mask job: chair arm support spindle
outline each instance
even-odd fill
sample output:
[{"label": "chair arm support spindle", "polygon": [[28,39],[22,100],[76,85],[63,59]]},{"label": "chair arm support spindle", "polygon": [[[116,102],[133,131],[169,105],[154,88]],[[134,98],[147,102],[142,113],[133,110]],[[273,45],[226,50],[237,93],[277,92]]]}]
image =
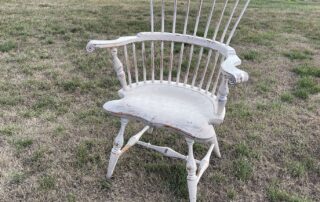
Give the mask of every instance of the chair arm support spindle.
[{"label": "chair arm support spindle", "polygon": [[221,65],[221,76],[222,76],[219,88],[217,94],[218,103],[217,110],[217,114],[222,114],[223,111],[227,102],[227,97],[229,93],[229,89],[228,84],[234,85],[235,84],[244,82],[248,81],[249,78],[248,73],[237,68],[238,67],[235,66],[240,65],[241,61],[236,55],[235,55],[228,57]]},{"label": "chair arm support spindle", "polygon": [[119,58],[118,59],[117,52],[117,48],[112,48],[111,53],[112,54],[113,66],[116,73],[119,81],[120,81],[121,85],[124,90],[127,90],[128,87],[127,86],[126,78],[125,73],[123,69],[123,65]]},{"label": "chair arm support spindle", "polygon": [[223,72],[222,73],[222,79],[219,87],[217,96],[218,102],[217,110],[217,114],[221,115],[223,111],[227,102],[227,97],[229,93],[228,80],[228,75]]}]

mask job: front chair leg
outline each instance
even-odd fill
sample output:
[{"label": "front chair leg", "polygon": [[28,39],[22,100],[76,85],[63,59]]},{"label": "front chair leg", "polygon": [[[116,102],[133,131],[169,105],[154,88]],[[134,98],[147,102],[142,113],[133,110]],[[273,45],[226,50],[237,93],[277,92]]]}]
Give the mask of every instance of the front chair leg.
[{"label": "front chair leg", "polygon": [[110,179],[113,173],[114,169],[121,154],[121,149],[123,145],[124,141],[124,132],[126,127],[128,123],[128,120],[123,118],[121,120],[121,127],[114,141],[113,147],[111,151],[109,163],[106,177],[109,179]]},{"label": "front chair leg", "polygon": [[193,148],[194,140],[193,140],[186,138],[186,141],[188,145],[188,155],[187,162],[186,166],[188,174],[187,179],[189,195],[190,202],[196,202],[197,194],[197,188],[198,178],[196,174],[197,166],[196,167],[196,162],[194,158],[193,152]]}]

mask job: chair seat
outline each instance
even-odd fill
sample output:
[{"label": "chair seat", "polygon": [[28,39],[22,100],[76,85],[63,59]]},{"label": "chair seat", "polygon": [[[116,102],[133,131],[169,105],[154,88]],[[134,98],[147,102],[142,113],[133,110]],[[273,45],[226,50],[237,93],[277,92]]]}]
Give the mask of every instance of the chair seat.
[{"label": "chair seat", "polygon": [[144,121],[148,124],[157,127],[165,127],[173,129],[192,138],[204,140],[212,139],[215,133],[212,124],[217,124],[222,122],[225,113],[219,116],[215,114],[216,97],[211,97],[207,94],[196,91],[188,87],[167,84],[155,83],[150,84],[144,84],[136,85],[125,91],[120,90],[123,97],[122,99],[110,101],[104,104],[103,108],[114,115],[122,117],[136,118]]}]

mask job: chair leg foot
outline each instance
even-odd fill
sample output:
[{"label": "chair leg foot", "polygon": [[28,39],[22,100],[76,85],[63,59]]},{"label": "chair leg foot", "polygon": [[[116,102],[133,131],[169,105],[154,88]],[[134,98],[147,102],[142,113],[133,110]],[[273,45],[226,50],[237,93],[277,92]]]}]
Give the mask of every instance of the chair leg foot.
[{"label": "chair leg foot", "polygon": [[115,151],[112,149],[110,156],[108,168],[106,178],[109,179],[111,178],[114,171],[116,165],[121,153],[119,149],[119,151]]},{"label": "chair leg foot", "polygon": [[197,166],[194,158],[193,151],[193,145],[194,141],[190,139],[185,139],[187,140],[188,148],[188,154],[187,163],[186,165],[188,174],[187,178],[187,182],[189,194],[189,198],[190,202],[196,202],[197,196],[197,188],[198,178],[196,174]]},{"label": "chair leg foot", "polygon": [[111,151],[109,163],[106,177],[109,179],[111,178],[118,160],[121,154],[121,149],[123,145],[124,141],[124,133],[127,123],[128,125],[128,120],[126,119],[121,119],[121,127],[114,141],[113,147]]},{"label": "chair leg foot", "polygon": [[197,196],[197,180],[196,178],[194,179],[187,179],[188,186],[189,198],[190,202],[196,202]]}]

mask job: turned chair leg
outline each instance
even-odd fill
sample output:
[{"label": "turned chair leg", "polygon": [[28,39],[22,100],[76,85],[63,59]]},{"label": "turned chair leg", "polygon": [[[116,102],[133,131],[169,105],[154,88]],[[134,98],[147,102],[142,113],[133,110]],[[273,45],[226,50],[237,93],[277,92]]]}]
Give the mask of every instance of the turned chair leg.
[{"label": "turned chair leg", "polygon": [[219,158],[221,158],[221,156],[218,142],[216,136],[215,136],[213,140],[213,144],[215,145],[214,150],[213,148],[215,155]]},{"label": "turned chair leg", "polygon": [[186,167],[188,173],[187,180],[189,195],[190,202],[196,202],[197,194],[197,188],[198,178],[196,174],[197,167],[196,162],[194,158],[193,152],[193,148],[194,140],[193,140],[186,138],[186,141],[188,145],[188,154]]},{"label": "turned chair leg", "polygon": [[215,131],[214,133],[212,142],[214,145],[214,149],[213,150],[215,155],[219,158],[221,158],[221,155],[218,142],[217,137]]},{"label": "turned chair leg", "polygon": [[118,160],[121,154],[121,149],[123,145],[124,141],[124,132],[126,127],[128,123],[128,120],[122,118],[121,121],[121,127],[114,141],[113,147],[111,151],[109,163],[106,177],[109,179],[110,179],[113,173]]}]

